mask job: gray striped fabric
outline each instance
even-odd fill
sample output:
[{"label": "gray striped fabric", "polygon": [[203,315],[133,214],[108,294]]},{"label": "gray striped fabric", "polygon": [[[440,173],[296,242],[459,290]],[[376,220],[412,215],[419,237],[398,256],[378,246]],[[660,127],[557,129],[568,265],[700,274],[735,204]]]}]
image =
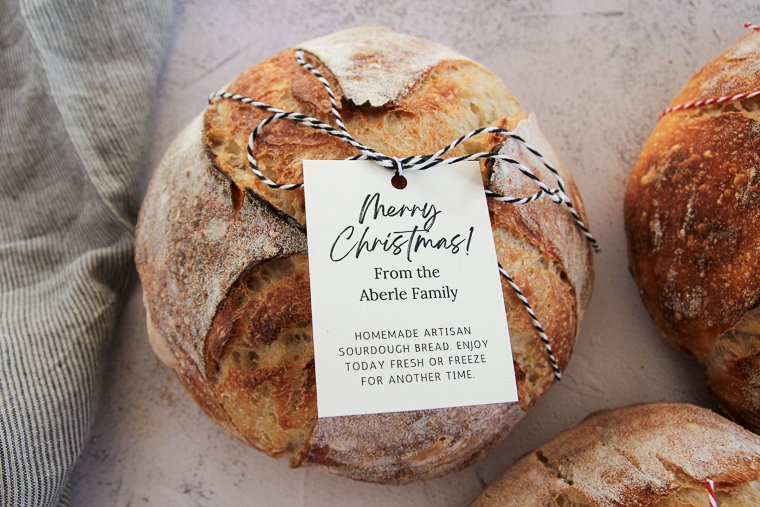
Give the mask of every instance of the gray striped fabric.
[{"label": "gray striped fabric", "polygon": [[92,422],[104,366],[105,349],[123,296],[132,278],[133,226],[136,216],[150,108],[167,42],[172,7],[170,0],[54,1],[28,1],[0,0],[0,472],[0,505],[5,506],[67,505],[65,484]]}]

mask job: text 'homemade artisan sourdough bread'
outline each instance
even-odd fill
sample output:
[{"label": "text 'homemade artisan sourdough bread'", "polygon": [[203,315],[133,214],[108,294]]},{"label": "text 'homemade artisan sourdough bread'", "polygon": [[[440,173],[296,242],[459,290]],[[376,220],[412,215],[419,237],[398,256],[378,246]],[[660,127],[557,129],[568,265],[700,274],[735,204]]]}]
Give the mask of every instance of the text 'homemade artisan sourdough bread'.
[{"label": "text 'homemade artisan sourdough bread'", "polygon": [[[151,342],[158,356],[172,369],[203,409],[215,420],[244,441],[272,456],[288,458],[292,466],[315,465],[360,480],[397,483],[427,479],[463,468],[501,439],[554,381],[551,365],[527,314],[508,285],[503,286],[518,382],[519,403],[317,419],[303,191],[272,190],[250,173],[245,156],[246,136],[269,114],[235,101],[218,99],[179,135],[156,171],[140,212],[136,259],[143,285]],[[493,125],[516,130],[560,168],[571,198],[583,215],[581,199],[569,174],[563,170],[532,116],[527,115],[498,78],[478,64],[440,45],[375,27],[348,30],[302,44],[307,60],[321,71],[333,87],[348,130],[364,144],[392,156],[429,154],[474,128]],[[565,208],[543,199],[523,206],[488,202],[498,257],[522,287],[551,338],[560,366],[567,364],[590,293],[592,277],[590,249]],[[225,88],[288,111],[297,111],[331,123],[329,98],[318,80],[298,64],[290,48],[236,76]],[[303,159],[343,159],[357,154],[350,146],[323,133],[282,120],[267,127],[257,139],[255,154],[265,175],[277,182],[301,182]],[[512,195],[531,195],[537,188],[507,165],[482,163],[483,177],[494,191]],[[504,139],[491,135],[470,139],[451,155],[498,149]],[[509,141],[500,150],[524,161],[547,182],[551,176],[525,149]]]},{"label": "text 'homemade artisan sourdough bread'", "polygon": [[708,410],[687,404],[667,403],[655,403],[631,406],[592,414],[575,427],[562,433],[516,462],[474,502],[473,507],[709,507],[707,480],[714,481],[716,498],[720,507],[747,507],[760,505],[760,437]]},{"label": "text 'homemade artisan sourdough bread'", "polygon": [[[639,287],[642,299],[657,326],[668,340],[692,353],[705,368],[707,381],[723,409],[739,421],[756,431],[760,430],[760,235],[760,97],[672,112],[662,117],[645,145],[629,180],[625,198],[625,220],[631,271]],[[751,32],[695,74],[673,101],[673,105],[760,89],[760,32]]]}]

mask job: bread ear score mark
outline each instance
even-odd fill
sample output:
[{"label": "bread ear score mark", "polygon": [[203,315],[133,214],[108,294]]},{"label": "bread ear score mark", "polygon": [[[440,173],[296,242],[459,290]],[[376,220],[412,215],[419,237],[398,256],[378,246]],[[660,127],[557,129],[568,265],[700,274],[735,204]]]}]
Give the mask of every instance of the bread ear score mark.
[{"label": "bread ear score mark", "polygon": [[[210,95],[209,102],[218,99],[231,99],[273,114],[264,119],[250,132],[246,148],[247,160],[252,171],[257,178],[272,189],[291,190],[301,188],[303,183],[279,183],[271,180],[259,169],[254,153],[255,139],[269,123],[279,120],[287,120],[302,124],[337,138],[349,144],[361,153],[348,160],[370,160],[387,169],[393,170],[398,178],[405,171],[426,170],[437,165],[447,165],[465,161],[485,160],[501,160],[515,167],[538,187],[538,191],[530,196],[522,197],[505,196],[490,190],[485,191],[487,197],[510,204],[527,204],[546,196],[554,203],[567,208],[577,226],[588,242],[596,251],[600,251],[600,247],[566,192],[564,182],[560,174],[541,154],[518,134],[499,127],[484,127],[476,129],[456,139],[433,154],[400,158],[385,155],[357,141],[347,130],[329,82],[316,68],[305,60],[303,50],[297,49],[294,54],[299,65],[308,71],[323,85],[331,105],[331,112],[337,127],[300,113],[285,111],[236,93],[220,92]],[[557,187],[549,187],[527,166],[516,160],[500,153],[498,148],[490,152],[481,152],[455,157],[441,158],[469,139],[480,134],[496,134],[519,142],[554,175]],[[545,349],[556,380],[561,380],[561,370],[554,354],[550,341],[526,297],[509,273],[499,264],[499,271],[513,289],[528,313]]]}]

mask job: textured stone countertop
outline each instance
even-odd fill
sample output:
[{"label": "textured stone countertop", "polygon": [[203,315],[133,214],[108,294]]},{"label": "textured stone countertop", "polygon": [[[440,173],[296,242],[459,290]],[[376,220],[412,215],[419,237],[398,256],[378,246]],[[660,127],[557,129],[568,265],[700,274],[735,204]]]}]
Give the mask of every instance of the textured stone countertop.
[{"label": "textured stone countertop", "polygon": [[535,112],[545,134],[573,173],[583,196],[592,227],[604,250],[595,257],[596,280],[593,297],[564,380],[549,391],[504,441],[465,471],[424,483],[398,487],[358,483],[319,470],[293,469],[242,444],[206,418],[168,370],[155,358],[148,344],[140,285],[136,285],[118,324],[105,373],[105,387],[93,431],[73,476],[73,506],[239,506],[246,505],[331,506],[335,505],[464,506],[514,460],[593,411],[638,402],[661,400],[684,401],[715,407],[695,360],[664,342],[651,324],[628,272],[622,216],[622,200],[626,179],[660,112],[693,72],[744,33],[743,21],[760,22],[760,4],[755,0],[667,2],[657,1],[455,1],[325,2],[302,0],[204,2],[197,0],[178,6],[173,37],[155,108],[149,166],[154,167],[175,134],[204,107],[207,97],[237,73],[283,48],[340,29],[363,24],[378,24],[443,43],[487,66],[502,78],[527,109]]}]

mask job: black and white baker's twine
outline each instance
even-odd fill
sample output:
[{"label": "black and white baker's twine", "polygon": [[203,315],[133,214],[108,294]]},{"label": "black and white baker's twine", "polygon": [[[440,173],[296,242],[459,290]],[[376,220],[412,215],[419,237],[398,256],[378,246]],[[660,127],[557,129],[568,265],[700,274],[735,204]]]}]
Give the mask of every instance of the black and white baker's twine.
[{"label": "black and white baker's twine", "polygon": [[561,380],[561,373],[560,368],[553,351],[550,341],[527,298],[510,274],[506,271],[500,263],[498,266],[500,272],[504,277],[515,292],[517,297],[524,306],[531,319],[533,327],[535,328],[547,352],[548,357],[555,374],[556,380]]},{"label": "black and white baker's twine", "polygon": [[[328,96],[331,106],[331,112],[337,127],[300,113],[285,111],[236,93],[220,92],[211,95],[209,102],[221,98],[240,102],[273,114],[263,120],[250,133],[246,148],[248,163],[255,176],[271,189],[291,190],[303,187],[303,183],[280,183],[273,181],[261,172],[254,155],[254,146],[256,138],[269,123],[278,120],[287,120],[302,124],[337,138],[353,146],[360,153],[347,160],[370,160],[401,175],[406,171],[426,170],[438,165],[447,165],[465,161],[485,159],[500,160],[513,166],[530,179],[539,188],[536,193],[523,197],[506,196],[485,189],[486,197],[510,204],[527,204],[546,196],[553,202],[566,208],[588,242],[599,252],[599,245],[582,219],[566,192],[564,182],[560,174],[539,152],[516,133],[496,127],[484,127],[469,132],[433,154],[400,158],[385,155],[357,141],[348,131],[341,116],[334,94],[326,78],[312,65],[305,61],[303,51],[299,49],[294,53],[298,63],[320,81]],[[549,187],[527,166],[508,156],[498,153],[498,149],[491,152],[481,152],[450,158],[441,158],[446,154],[474,136],[491,133],[515,140],[523,146],[551,172],[556,181],[556,188]],[[549,339],[526,297],[509,273],[499,264],[499,271],[516,293],[518,298],[524,306],[545,348],[556,379],[561,381],[561,371]]]}]

